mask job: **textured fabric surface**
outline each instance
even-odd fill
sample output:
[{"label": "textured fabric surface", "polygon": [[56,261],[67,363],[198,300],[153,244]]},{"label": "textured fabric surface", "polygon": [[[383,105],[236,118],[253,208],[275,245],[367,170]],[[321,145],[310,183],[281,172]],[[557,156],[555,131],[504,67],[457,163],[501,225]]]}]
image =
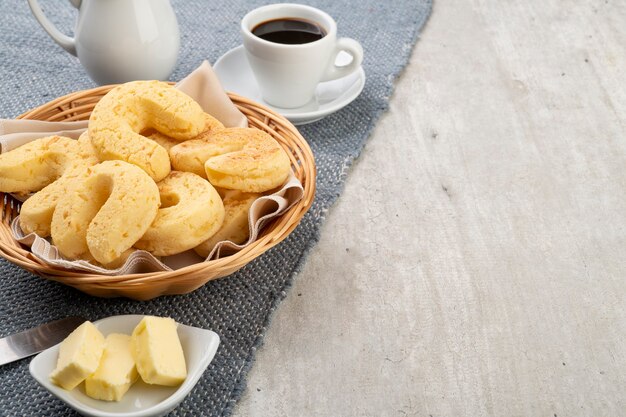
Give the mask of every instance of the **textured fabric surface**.
[{"label": "textured fabric surface", "polygon": [[[327,210],[339,195],[349,166],[358,155],[379,116],[387,107],[394,80],[406,63],[418,33],[430,13],[430,0],[384,2],[368,0],[350,3],[327,0],[316,0],[307,3],[327,11],[337,19],[340,35],[359,39],[365,50],[364,68],[368,78],[363,92],[351,105],[320,121],[300,128],[314,150],[318,171],[317,195],[313,206],[300,225],[285,241],[228,278],[212,282],[188,295],[163,297],[147,302],[137,302],[124,299],[104,300],[90,297],[70,288],[36,277],[5,261],[0,261],[0,337],[43,323],[70,315],[82,315],[92,320],[118,314],[152,314],[172,317],[182,323],[214,330],[220,335],[222,343],[214,360],[192,392],[171,415],[228,415],[245,386],[245,377],[271,318],[271,314],[282,298],[318,235],[320,225]],[[0,117],[12,117],[61,95],[77,90],[94,87],[75,58],[66,53],[49,38],[31,15],[26,2],[21,0],[3,0],[0,4]],[[239,44],[239,20],[250,9],[268,3],[259,1],[198,1],[172,0],[181,27],[181,52],[172,80],[179,80],[206,59],[213,62],[222,54]],[[28,359],[0,367],[0,415],[70,415],[74,413],[36,384],[28,373]],[[64,0],[48,0],[42,3],[51,20],[66,33],[70,33],[76,16],[75,10]]]}]

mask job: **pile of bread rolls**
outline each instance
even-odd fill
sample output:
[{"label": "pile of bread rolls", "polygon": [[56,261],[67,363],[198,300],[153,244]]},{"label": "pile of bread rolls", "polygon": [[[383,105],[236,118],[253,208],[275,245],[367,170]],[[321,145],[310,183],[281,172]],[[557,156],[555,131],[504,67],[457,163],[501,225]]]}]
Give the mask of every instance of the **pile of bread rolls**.
[{"label": "pile of bread rolls", "polygon": [[109,267],[117,266],[135,249],[147,250],[156,256],[168,256],[192,249],[205,258],[217,242],[225,240],[241,243],[248,238],[248,212],[252,202],[262,194],[283,184],[291,169],[289,157],[275,139],[265,132],[252,128],[226,128],[188,96],[165,83],[157,81],[135,81],[115,87],[99,101],[91,113],[87,130],[78,140],[57,136],[38,139],[0,156],[0,191],[8,193],[33,194],[23,204],[20,215],[20,226],[25,233],[35,233],[42,237],[50,237],[63,256],[71,260],[84,259]]}]

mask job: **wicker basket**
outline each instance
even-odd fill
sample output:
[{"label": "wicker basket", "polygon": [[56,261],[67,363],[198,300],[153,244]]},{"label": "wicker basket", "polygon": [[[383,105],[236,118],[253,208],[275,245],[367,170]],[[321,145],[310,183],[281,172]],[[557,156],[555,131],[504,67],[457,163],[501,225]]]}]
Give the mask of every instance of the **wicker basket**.
[{"label": "wicker basket", "polygon": [[[2,220],[0,224],[0,256],[39,276],[71,286],[91,295],[101,297],[113,297],[122,296],[140,300],[147,300],[161,295],[182,294],[191,292],[213,279],[224,277],[236,271],[287,237],[298,224],[311,205],[315,194],[316,172],[313,155],[309,146],[293,125],[282,116],[265,107],[238,95],[229,94],[232,101],[248,119],[249,125],[266,131],[274,137],[288,153],[292,163],[292,169],[304,187],[304,197],[280,217],[265,226],[257,240],[236,254],[219,259],[195,264],[177,270],[115,276],[106,276],[66,270],[45,264],[13,239],[10,229],[10,220],[17,215],[18,203],[11,196],[0,193],[0,208],[2,212]],[[17,118],[51,121],[87,120],[94,106],[113,86],[104,86],[97,88],[73,93],[56,99],[22,115]]]}]

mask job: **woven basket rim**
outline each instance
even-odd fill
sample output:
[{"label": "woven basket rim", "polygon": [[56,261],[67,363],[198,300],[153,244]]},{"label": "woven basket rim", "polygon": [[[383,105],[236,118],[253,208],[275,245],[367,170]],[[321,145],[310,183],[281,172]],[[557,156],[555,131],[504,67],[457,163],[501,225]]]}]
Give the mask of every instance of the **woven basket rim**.
[{"label": "woven basket rim", "polygon": [[[181,279],[188,275],[206,272],[217,267],[240,268],[286,238],[297,225],[313,203],[316,187],[316,170],[313,153],[306,141],[297,130],[285,117],[262,105],[240,95],[228,92],[228,96],[243,112],[249,120],[275,134],[277,129],[284,130],[294,137],[294,149],[288,149],[297,154],[300,162],[294,169],[301,169],[304,176],[298,175],[304,189],[303,198],[277,219],[265,226],[257,240],[235,254],[214,260],[196,263],[171,271],[162,271],[111,276],[101,275],[95,273],[67,270],[46,264],[14,240],[9,229],[7,237],[7,223],[3,220],[0,235],[0,255],[32,272],[50,279],[69,284],[83,284],[113,286],[117,283],[125,286],[134,285],[143,285],[155,279],[164,280],[176,278]],[[15,119],[27,119],[42,120],[41,116],[50,111],[54,118],[63,116],[63,120],[81,120],[83,113],[77,114],[92,106],[105,93],[117,85],[108,85],[89,89],[76,91],[59,97],[25,112]],[[72,107],[72,104],[86,99],[91,103]],[[280,230],[271,229],[279,224]],[[3,205],[2,210],[6,212],[7,208]],[[281,224],[281,219],[289,220]],[[66,107],[66,110],[54,111]],[[283,147],[287,146],[279,141]],[[252,112],[255,116],[251,119]]]}]

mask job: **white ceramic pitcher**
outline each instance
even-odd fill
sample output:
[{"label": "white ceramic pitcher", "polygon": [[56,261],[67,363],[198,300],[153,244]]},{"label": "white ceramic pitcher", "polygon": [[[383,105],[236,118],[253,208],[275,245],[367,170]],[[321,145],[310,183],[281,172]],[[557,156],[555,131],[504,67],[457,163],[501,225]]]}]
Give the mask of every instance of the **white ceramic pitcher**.
[{"label": "white ceramic pitcher", "polygon": [[32,12],[46,32],[64,49],[77,57],[91,78],[99,84],[111,84],[143,79],[153,79],[166,80],[174,69],[178,54],[180,40],[178,24],[169,0],[69,0],[79,11],[74,38],[64,35],[44,15],[37,0],[28,0]]}]

